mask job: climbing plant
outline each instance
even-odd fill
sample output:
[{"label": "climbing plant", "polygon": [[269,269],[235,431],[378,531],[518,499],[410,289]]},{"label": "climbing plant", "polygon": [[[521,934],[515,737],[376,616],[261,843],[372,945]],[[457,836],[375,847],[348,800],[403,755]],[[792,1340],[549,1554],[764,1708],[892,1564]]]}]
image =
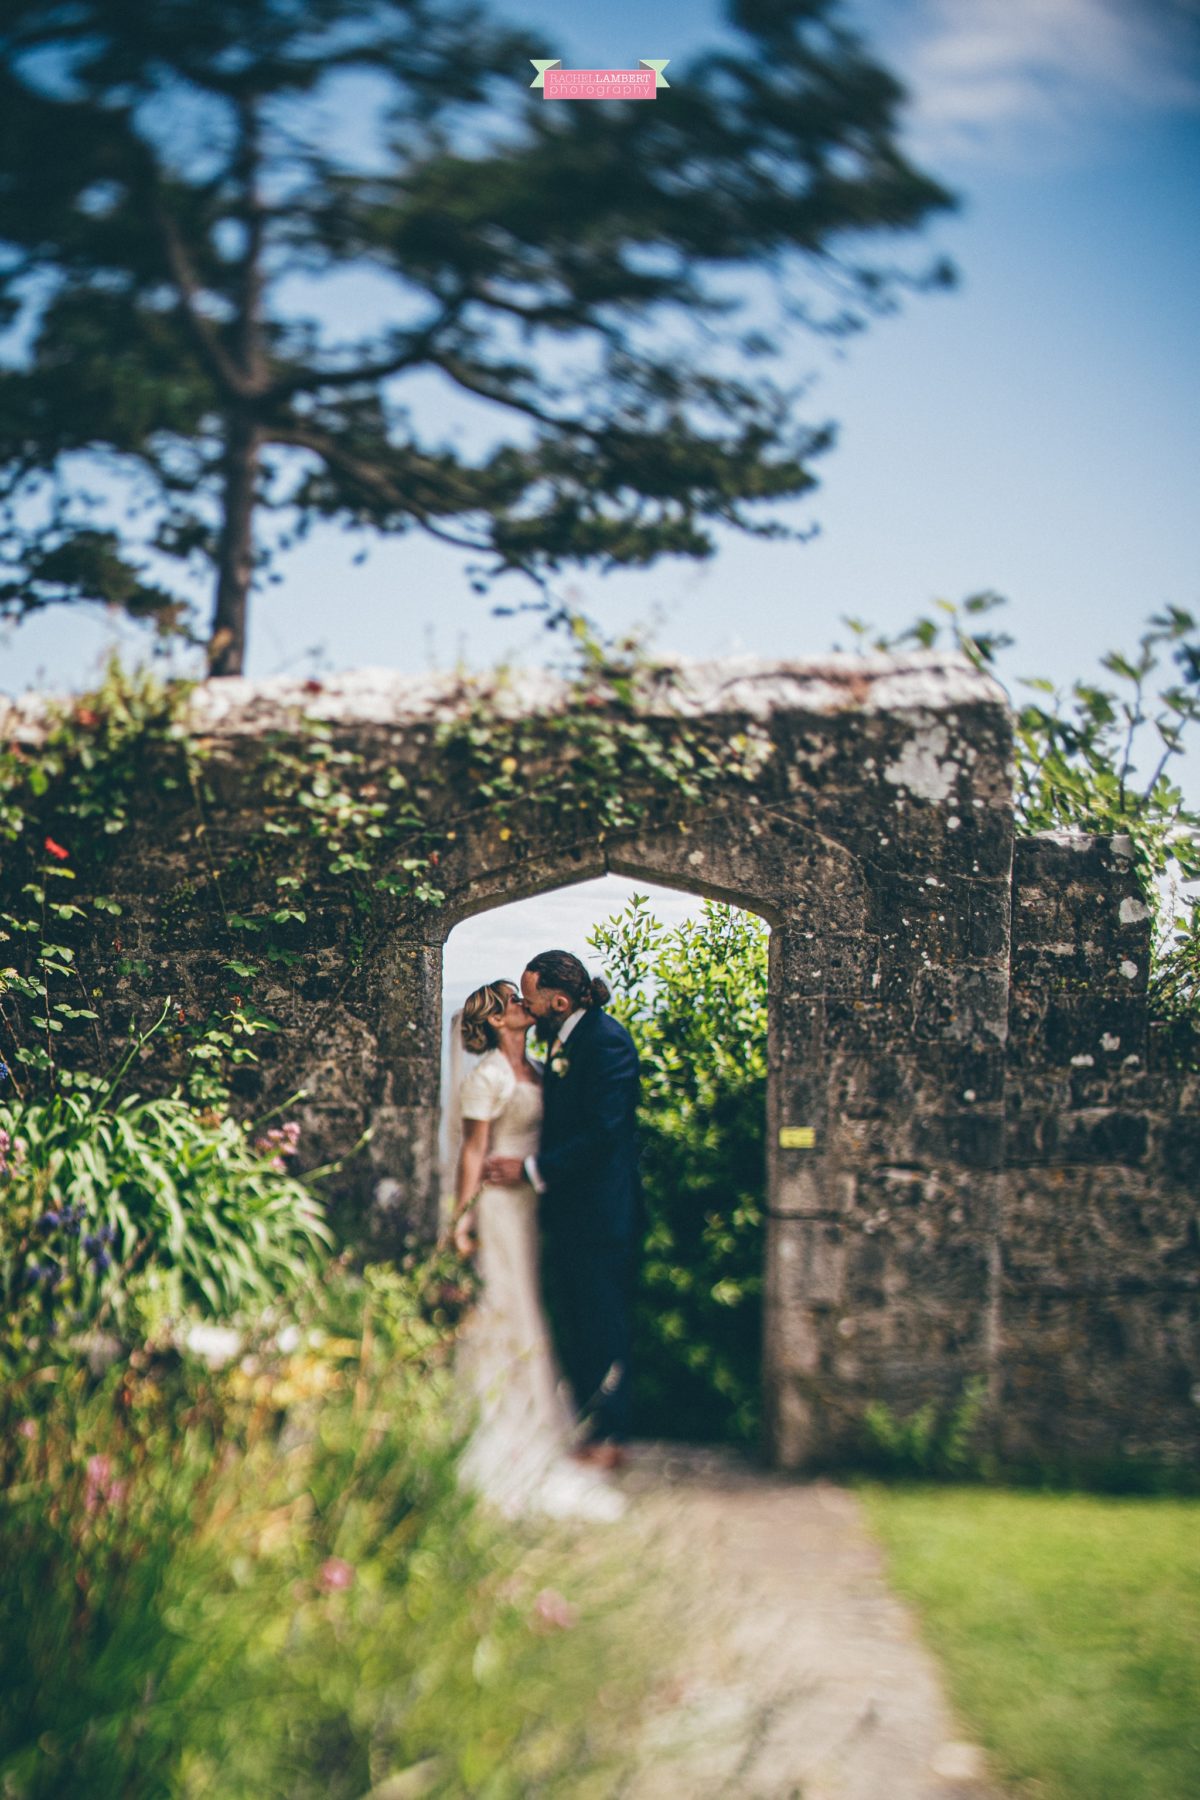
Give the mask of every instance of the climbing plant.
[{"label": "climbing plant", "polygon": [[[645,696],[672,681],[632,640],[605,645],[582,617],[565,613],[559,618],[569,646],[562,682],[551,702],[531,718],[512,704],[513,677],[503,670],[483,681],[463,678],[408,766],[400,767],[391,746],[351,747],[330,723],[299,707],[294,728],[269,734],[242,763],[188,725],[189,685],[111,664],[97,690],[50,711],[42,731],[0,747],[0,843],[9,875],[0,920],[0,1067],[20,1096],[101,1083],[115,997],[84,979],[79,948],[107,932],[117,979],[150,974],[136,943],[124,944],[122,902],[113,890],[119,845],[134,826],[147,784],[159,789],[186,855],[187,878],[160,903],[161,925],[180,932],[204,908],[222,955],[221,980],[203,1016],[193,1018],[178,1004],[154,1045],[160,1071],[197,1103],[225,1106],[238,1068],[257,1059],[255,1040],[280,1028],[267,999],[302,976],[314,894],[340,914],[341,968],[347,973],[403,909],[438,906],[441,859],[462,834],[493,832],[518,855],[564,819],[592,838],[653,819],[677,819],[704,797],[752,782],[772,752],[766,733],[725,734],[718,725],[645,708]],[[452,778],[436,788],[423,776],[423,756],[432,740]],[[127,1004],[129,1034],[145,1024]],[[81,1032],[91,1030],[92,1052],[82,1054]],[[322,684],[305,684],[314,702]]]},{"label": "climbing plant", "polygon": [[[1028,832],[1058,829],[1127,836],[1132,847],[1134,871],[1154,920],[1150,1001],[1162,1018],[1200,1025],[1200,896],[1193,891],[1200,878],[1200,809],[1189,801],[1177,779],[1189,732],[1200,723],[1200,624],[1187,610],[1171,607],[1149,618],[1133,651],[1111,651],[1100,658],[1101,679],[1078,678],[1065,688],[1039,676],[1018,683],[1028,697],[1015,705],[1015,801],[1018,829]],[[1001,595],[985,591],[957,605],[946,601],[898,635],[883,635],[859,620],[846,620],[859,647],[889,651],[912,645],[930,648],[947,642],[978,667],[994,673],[999,655],[1015,641],[994,623],[994,614],[1007,603]]]}]

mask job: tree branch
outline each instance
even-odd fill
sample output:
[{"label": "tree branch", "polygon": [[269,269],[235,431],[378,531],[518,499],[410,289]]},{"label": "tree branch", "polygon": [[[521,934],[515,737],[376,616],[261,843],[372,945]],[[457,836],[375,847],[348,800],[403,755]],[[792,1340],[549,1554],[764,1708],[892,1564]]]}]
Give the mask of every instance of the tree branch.
[{"label": "tree branch", "polygon": [[[457,547],[484,553],[493,547],[489,543],[456,536],[432,522],[433,515],[412,492],[403,490],[380,464],[363,459],[346,450],[333,438],[316,427],[293,423],[267,426],[265,432],[269,442],[310,450],[348,479],[363,488],[386,506],[409,514],[430,534]],[[477,499],[464,491],[463,498],[465,506],[479,506]]]},{"label": "tree branch", "polygon": [[509,409],[517,411],[557,432],[574,431],[594,440],[602,434],[578,420],[562,419],[539,408],[535,403],[518,398],[512,391],[494,388],[469,371],[465,365],[452,356],[431,358],[433,364],[461,388]]},{"label": "tree branch", "polygon": [[438,337],[456,320],[462,309],[463,299],[459,297],[445,305],[437,317],[410,337],[403,348],[386,357],[373,362],[366,362],[347,369],[324,371],[313,370],[295,371],[270,383],[264,392],[267,404],[285,401],[300,393],[315,393],[329,389],[339,389],[378,382],[431,359],[430,353]]},{"label": "tree branch", "polygon": [[232,397],[245,400],[255,396],[254,388],[221,343],[219,334],[199,309],[200,285],[177,227],[155,182],[152,205],[168,268],[179,295],[184,319],[198,354],[211,376]]}]

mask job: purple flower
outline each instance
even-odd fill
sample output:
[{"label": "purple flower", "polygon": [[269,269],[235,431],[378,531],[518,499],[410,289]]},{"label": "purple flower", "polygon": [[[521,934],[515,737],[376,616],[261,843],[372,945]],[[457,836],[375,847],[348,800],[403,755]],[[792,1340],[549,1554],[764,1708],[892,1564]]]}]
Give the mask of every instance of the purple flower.
[{"label": "purple flower", "polygon": [[43,1213],[38,1220],[36,1228],[43,1233],[48,1233],[63,1224],[63,1214],[57,1210],[51,1209]]},{"label": "purple flower", "polygon": [[62,1284],[64,1275],[59,1265],[52,1260],[42,1263],[34,1262],[27,1264],[22,1274],[22,1283],[26,1286],[33,1286],[43,1282],[52,1291]]}]

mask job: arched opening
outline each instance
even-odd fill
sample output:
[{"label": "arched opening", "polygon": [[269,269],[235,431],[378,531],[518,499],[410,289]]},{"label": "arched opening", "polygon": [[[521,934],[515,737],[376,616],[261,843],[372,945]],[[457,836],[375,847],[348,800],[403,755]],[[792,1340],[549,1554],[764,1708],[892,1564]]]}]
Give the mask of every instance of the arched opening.
[{"label": "arched opening", "polygon": [[635,1303],[635,1429],[639,1435],[756,1444],[762,1429],[762,1330],[767,1199],[766,1143],[770,926],[760,914],[686,890],[640,881],[623,874],[576,882],[462,918],[446,940],[443,961],[443,1193],[450,1182],[456,1130],[444,1103],[463,1075],[463,1053],[456,1051],[451,1081],[451,1033],[465,997],[482,983],[504,977],[515,981],[535,951],[553,946],[572,950],[613,988],[612,1010],[634,1035],[642,1067],[641,1166],[646,1218]]}]

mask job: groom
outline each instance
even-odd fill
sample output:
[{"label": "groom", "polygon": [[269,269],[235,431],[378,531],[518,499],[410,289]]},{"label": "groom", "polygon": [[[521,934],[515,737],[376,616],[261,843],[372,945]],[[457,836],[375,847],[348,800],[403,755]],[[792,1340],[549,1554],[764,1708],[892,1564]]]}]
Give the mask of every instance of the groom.
[{"label": "groom", "polygon": [[569,951],[547,950],[533,957],[521,977],[521,992],[540,1038],[549,1043],[543,1086],[543,1120],[539,1151],[526,1159],[498,1156],[487,1159],[483,1179],[504,1186],[528,1179],[542,1197],[547,1277],[557,1301],[564,1363],[581,1413],[589,1419],[589,1436],[576,1453],[580,1459],[610,1469],[622,1465],[629,1431],[632,1286],[641,1221],[636,1125],[639,1090],[638,1059],[630,1033],[603,1010],[611,992]]}]

